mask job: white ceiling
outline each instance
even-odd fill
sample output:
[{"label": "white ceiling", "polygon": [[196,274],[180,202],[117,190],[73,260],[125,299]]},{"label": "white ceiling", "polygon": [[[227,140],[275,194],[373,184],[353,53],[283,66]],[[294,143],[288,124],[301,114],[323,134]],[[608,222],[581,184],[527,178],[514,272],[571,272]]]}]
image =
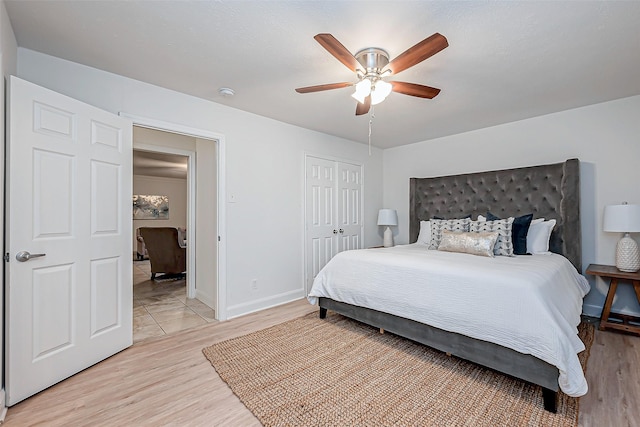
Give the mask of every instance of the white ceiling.
[{"label": "white ceiling", "polygon": [[188,157],[179,155],[161,153],[136,150],[133,150],[133,175],[140,175],[160,177],[187,179]]},{"label": "white ceiling", "polygon": [[[299,126],[361,142],[367,142],[369,117],[354,115],[356,102],[350,97],[351,88],[306,94],[295,93],[295,87],[356,80],[353,74],[312,39],[316,33],[331,33],[353,53],[364,47],[383,47],[393,58],[436,31],[447,37],[450,47],[421,63],[389,79],[440,87],[443,91],[431,101],[394,93],[374,109],[372,144],[384,149],[601,102],[640,94],[640,1],[583,2],[579,1],[474,1],[150,1],[5,1],[19,46],[133,78]],[[216,92],[221,86],[235,89],[236,96],[226,99]]]}]

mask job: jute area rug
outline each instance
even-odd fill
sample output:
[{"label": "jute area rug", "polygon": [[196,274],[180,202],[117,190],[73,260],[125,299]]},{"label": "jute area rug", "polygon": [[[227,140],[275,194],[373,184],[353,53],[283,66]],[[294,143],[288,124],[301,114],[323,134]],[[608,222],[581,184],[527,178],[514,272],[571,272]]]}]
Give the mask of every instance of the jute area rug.
[{"label": "jute area rug", "polygon": [[[244,404],[266,426],[557,426],[577,426],[579,400],[559,393],[558,414],[544,411],[540,387],[501,374],[388,333],[380,334],[377,329],[330,312],[326,319],[319,319],[317,312],[253,333],[204,348],[203,352],[221,377]],[[588,349],[579,355],[584,370],[594,335],[594,326],[584,323],[580,325],[580,336]]]}]

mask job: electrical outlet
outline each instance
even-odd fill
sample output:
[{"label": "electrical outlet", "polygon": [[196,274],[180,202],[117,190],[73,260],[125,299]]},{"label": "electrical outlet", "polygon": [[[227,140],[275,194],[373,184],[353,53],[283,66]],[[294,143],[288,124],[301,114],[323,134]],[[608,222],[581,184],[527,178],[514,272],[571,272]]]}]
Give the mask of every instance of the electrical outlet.
[{"label": "electrical outlet", "polygon": [[253,279],[251,283],[251,288],[253,291],[257,291],[258,289],[257,279]]}]

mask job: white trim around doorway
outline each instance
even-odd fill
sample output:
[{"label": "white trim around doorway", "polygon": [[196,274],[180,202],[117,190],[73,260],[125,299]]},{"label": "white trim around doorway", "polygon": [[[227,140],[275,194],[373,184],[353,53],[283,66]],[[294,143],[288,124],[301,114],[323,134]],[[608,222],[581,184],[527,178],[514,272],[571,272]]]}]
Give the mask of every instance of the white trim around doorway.
[{"label": "white trim around doorway", "polygon": [[[217,178],[217,234],[218,244],[217,255],[218,259],[217,268],[216,304],[215,311],[216,319],[222,321],[227,319],[227,307],[226,296],[227,292],[226,271],[226,200],[225,139],[224,135],[206,130],[194,128],[174,123],[134,115],[120,111],[119,116],[130,118],[135,126],[211,140],[216,144]],[[196,178],[195,157],[184,153],[196,154],[186,150],[182,153],[170,148],[138,144],[134,144],[135,149],[148,149],[153,146],[152,151],[158,151],[189,156],[189,210],[188,222],[195,225],[195,200]],[[189,271],[195,271],[197,267],[196,257],[188,256],[189,262],[188,267]],[[188,241],[195,242],[195,227],[188,225]],[[189,297],[192,297],[189,282],[190,277],[195,278],[195,274],[189,274],[187,278],[189,290]]]}]

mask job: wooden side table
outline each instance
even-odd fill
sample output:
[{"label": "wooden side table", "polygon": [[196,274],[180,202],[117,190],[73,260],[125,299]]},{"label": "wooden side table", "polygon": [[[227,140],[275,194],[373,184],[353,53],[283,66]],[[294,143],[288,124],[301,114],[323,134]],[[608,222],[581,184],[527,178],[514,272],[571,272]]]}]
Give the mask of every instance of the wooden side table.
[{"label": "wooden side table", "polygon": [[628,332],[636,335],[640,335],[640,317],[611,312],[611,307],[617,288],[619,280],[628,281],[632,283],[638,301],[640,304],[640,272],[631,273],[618,270],[615,266],[595,264],[590,264],[585,273],[610,279],[609,289],[607,294],[600,321],[600,330],[613,329]]}]

